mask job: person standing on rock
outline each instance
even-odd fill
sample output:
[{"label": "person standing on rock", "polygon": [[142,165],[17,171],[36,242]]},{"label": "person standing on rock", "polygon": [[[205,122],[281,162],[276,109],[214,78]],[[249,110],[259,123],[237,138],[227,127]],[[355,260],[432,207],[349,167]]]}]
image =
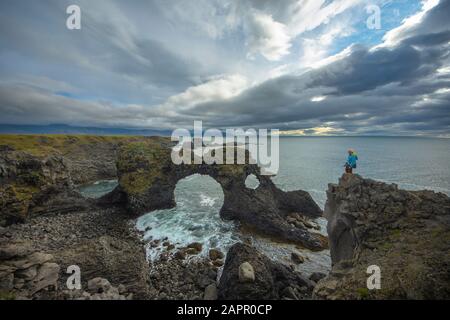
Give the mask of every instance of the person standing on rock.
[{"label": "person standing on rock", "polygon": [[348,173],[353,173],[353,169],[356,169],[357,165],[356,163],[358,159],[358,157],[356,153],[353,149],[349,149],[348,152],[348,156],[347,161],[345,165],[345,172]]}]

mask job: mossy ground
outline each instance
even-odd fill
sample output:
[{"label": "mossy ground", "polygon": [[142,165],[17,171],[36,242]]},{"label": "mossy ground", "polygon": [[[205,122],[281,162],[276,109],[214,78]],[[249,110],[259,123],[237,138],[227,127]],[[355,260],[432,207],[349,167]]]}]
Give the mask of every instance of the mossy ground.
[{"label": "mossy ground", "polygon": [[43,157],[51,155],[60,155],[73,154],[77,152],[82,152],[85,146],[89,145],[108,144],[114,144],[112,145],[146,139],[145,137],[123,136],[103,136],[81,135],[66,135],[62,134],[46,135],[28,135],[4,134],[0,136],[0,146],[7,146],[13,148],[14,150],[26,152],[37,157]]},{"label": "mossy ground", "polygon": [[0,291],[0,300],[15,300],[16,298],[15,294],[11,293],[12,292]]},{"label": "mossy ground", "polygon": [[117,163],[117,168],[119,172],[123,173],[120,177],[119,185],[129,194],[138,194],[146,191],[158,177],[161,178],[163,167],[171,163],[170,153],[171,149],[163,142],[168,142],[163,138],[156,138],[151,140],[132,142],[123,145],[120,150]]}]

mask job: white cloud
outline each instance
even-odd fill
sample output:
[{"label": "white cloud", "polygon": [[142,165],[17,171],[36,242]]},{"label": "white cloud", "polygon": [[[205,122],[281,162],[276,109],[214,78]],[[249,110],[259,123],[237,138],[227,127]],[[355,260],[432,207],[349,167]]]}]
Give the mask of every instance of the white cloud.
[{"label": "white cloud", "polygon": [[391,47],[396,45],[404,39],[410,36],[411,32],[421,24],[427,12],[434,8],[437,4],[438,5],[440,0],[426,0],[422,2],[422,10],[419,12],[403,20],[402,24],[398,27],[387,32],[383,38],[383,43],[375,48],[384,47]]},{"label": "white cloud", "polygon": [[220,101],[228,99],[238,95],[250,86],[248,79],[241,75],[237,74],[231,75],[223,75],[217,76],[202,84],[190,87],[183,92],[170,97],[162,104],[155,108],[156,114],[175,115],[179,111],[188,109],[193,106],[203,103],[214,101]]},{"label": "white cloud", "polygon": [[310,58],[312,59],[306,61],[310,63],[305,63],[304,65],[314,69],[317,69],[333,63],[342,59],[349,56],[352,52],[355,45],[351,45],[340,52],[334,55],[324,58],[320,60]]},{"label": "white cloud", "polygon": [[313,1],[307,0],[302,0],[298,1],[295,1],[291,10],[294,13],[289,24],[289,28],[292,34],[297,35],[304,33],[302,32],[313,30],[323,24],[328,24],[332,18],[357,5],[361,4],[363,0],[339,0],[333,1],[328,4],[326,0],[317,0]]},{"label": "white cloud", "polygon": [[326,96],[316,96],[311,98],[311,102],[319,102],[323,101],[328,97]]},{"label": "white cloud", "polygon": [[[293,43],[296,38],[306,32],[314,30],[319,27],[325,25],[329,25],[335,17],[363,2],[363,0],[336,0],[329,3],[325,0],[291,0],[285,1],[282,5],[277,2],[269,2],[253,1],[249,0],[246,7],[245,5],[238,6],[238,10],[248,10],[250,13],[243,16],[243,22],[246,29],[246,33],[249,52],[251,59],[258,52],[270,61],[277,61],[289,54]],[[336,37],[347,35],[353,31],[349,26],[349,21],[339,21],[324,31],[324,33],[313,40],[309,39],[305,42],[303,47],[308,49],[307,56],[317,55],[317,53],[322,56],[318,57],[323,59],[328,48]],[[312,44],[313,41],[318,43]]]},{"label": "white cloud", "polygon": [[274,61],[280,60],[285,55],[289,54],[289,49],[291,46],[290,42],[291,38],[288,34],[286,26],[283,24],[274,20],[271,15],[266,14],[256,10],[253,10],[246,24],[246,31],[248,35],[247,44],[249,48],[249,52],[251,56],[257,53],[259,53],[264,56],[267,60]]}]

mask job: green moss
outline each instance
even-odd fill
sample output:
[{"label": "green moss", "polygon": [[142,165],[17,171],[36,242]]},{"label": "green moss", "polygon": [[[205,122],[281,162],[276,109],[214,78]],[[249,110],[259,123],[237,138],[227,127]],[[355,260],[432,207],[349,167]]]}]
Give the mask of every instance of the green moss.
[{"label": "green moss", "polygon": [[15,300],[16,298],[15,294],[11,292],[1,291],[0,292],[0,300]]},{"label": "green moss", "polygon": [[130,194],[137,194],[145,192],[154,182],[157,178],[161,178],[163,167],[169,163],[171,163],[170,154],[171,149],[162,146],[161,142],[152,140],[128,143],[123,145],[119,153],[117,164],[118,171],[122,173],[119,183],[124,190]]},{"label": "green moss", "polygon": [[29,171],[22,173],[19,177],[20,183],[23,184],[33,186],[39,186],[43,184],[45,184],[45,179],[41,173],[36,171]]},{"label": "green moss", "polygon": [[358,288],[357,291],[357,295],[359,298],[365,300],[363,299],[368,299],[369,297],[369,290],[366,288]]},{"label": "green moss", "polygon": [[83,152],[83,145],[91,145],[108,143],[114,145],[138,140],[147,139],[146,137],[118,136],[103,136],[81,135],[66,135],[62,134],[48,135],[26,135],[4,134],[0,136],[0,145],[6,145],[18,151],[23,151],[38,157],[42,157],[50,155],[63,155],[72,153]]},{"label": "green moss", "polygon": [[129,173],[122,176],[119,182],[122,188],[129,194],[139,194],[145,192],[151,185],[156,177],[141,169],[140,169],[135,172]]},{"label": "green moss", "polygon": [[225,164],[223,165],[221,165],[219,171],[221,175],[230,176],[236,176],[243,175],[245,172],[245,165]]},{"label": "green moss", "polygon": [[380,245],[380,249],[387,251],[391,249],[394,245],[391,241],[390,243],[390,240],[387,240],[387,242],[385,242]]}]

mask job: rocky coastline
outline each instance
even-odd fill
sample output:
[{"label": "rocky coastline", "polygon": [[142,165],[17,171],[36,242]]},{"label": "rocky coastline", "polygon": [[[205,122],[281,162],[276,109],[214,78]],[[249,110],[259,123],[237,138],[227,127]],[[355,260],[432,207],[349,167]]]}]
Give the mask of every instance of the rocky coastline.
[{"label": "rocky coastline", "polygon": [[[322,216],[322,211],[307,193],[301,190],[288,193],[278,190],[269,177],[261,176],[256,166],[209,167],[205,165],[174,167],[167,157],[170,140],[165,138],[121,138],[107,139],[71,137],[31,136],[26,138],[20,137],[20,143],[10,137],[0,137],[0,299],[78,299],[82,300],[167,299],[280,299],[293,300],[316,299],[450,299],[450,199],[445,195],[428,191],[406,191],[390,185],[353,175],[343,175],[338,184],[330,184],[327,194],[328,199],[323,215],[328,221],[328,239],[315,232],[314,218]],[[200,256],[201,243],[193,243],[181,249],[160,238],[164,251],[158,261],[148,261],[145,248],[156,243],[146,243],[135,227],[135,217],[149,210],[174,206],[173,190],[178,180],[194,173],[208,174],[220,183],[224,191],[225,201],[220,217],[240,222],[250,234],[254,232],[312,250],[330,249],[332,268],[330,274],[316,272],[307,277],[293,267],[303,262],[303,256],[293,253],[289,264],[277,262],[255,249],[250,241],[234,244],[227,253],[212,249],[205,258]],[[115,190],[99,199],[87,199],[76,190],[75,185],[118,177],[119,185]],[[367,290],[367,268],[370,264],[381,267],[383,285],[380,290]],[[69,276],[66,269],[72,265],[80,266],[82,289],[68,291],[66,283]],[[261,186],[254,190],[245,187],[245,179],[250,173],[258,178]]]}]

